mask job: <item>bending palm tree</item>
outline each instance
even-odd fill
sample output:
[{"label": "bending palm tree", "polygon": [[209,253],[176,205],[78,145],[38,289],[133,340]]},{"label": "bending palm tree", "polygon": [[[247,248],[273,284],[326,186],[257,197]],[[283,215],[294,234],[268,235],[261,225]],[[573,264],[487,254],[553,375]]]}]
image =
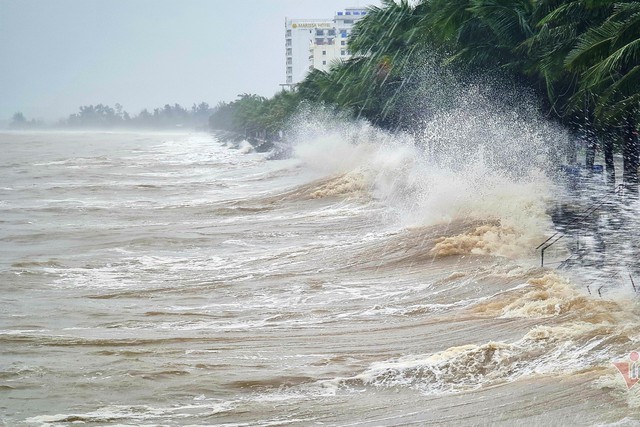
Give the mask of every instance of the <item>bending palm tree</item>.
[{"label": "bending palm tree", "polygon": [[580,72],[579,90],[572,98],[573,104],[578,104],[582,99],[591,98],[595,101],[595,116],[601,123],[613,125],[623,121],[623,142],[624,180],[633,190],[637,192],[638,176],[638,168],[640,160],[637,130],[638,116],[640,112],[640,3],[636,2],[615,5],[613,14],[601,25],[589,30],[581,36],[575,48],[567,56],[565,64],[567,69]]}]

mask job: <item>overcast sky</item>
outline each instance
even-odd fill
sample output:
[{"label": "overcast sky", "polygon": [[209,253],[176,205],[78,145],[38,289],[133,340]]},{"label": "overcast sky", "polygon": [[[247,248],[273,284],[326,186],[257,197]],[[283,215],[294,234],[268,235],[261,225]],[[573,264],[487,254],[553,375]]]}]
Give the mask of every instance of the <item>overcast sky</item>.
[{"label": "overcast sky", "polygon": [[377,0],[58,0],[0,0],[0,120],[8,120],[14,112],[21,111],[29,118],[58,119],[76,111],[80,105],[103,103],[112,106],[119,101],[128,112],[136,114],[144,107],[156,107],[175,102],[188,107],[194,102],[205,101],[213,105],[222,100],[233,100],[237,94],[245,92],[272,96],[284,81],[284,18],[331,18],[335,11],[351,6],[379,4]]}]

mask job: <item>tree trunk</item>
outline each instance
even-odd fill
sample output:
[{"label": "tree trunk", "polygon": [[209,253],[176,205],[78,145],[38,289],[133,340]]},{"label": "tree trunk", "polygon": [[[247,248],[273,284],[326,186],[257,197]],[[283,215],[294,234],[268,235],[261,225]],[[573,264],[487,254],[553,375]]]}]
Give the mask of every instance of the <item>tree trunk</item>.
[{"label": "tree trunk", "polygon": [[571,135],[567,152],[567,163],[572,166],[577,164],[577,146],[575,136]]},{"label": "tree trunk", "polygon": [[611,186],[615,186],[615,169],[613,153],[614,149],[614,141],[610,135],[605,135],[602,140],[603,140],[603,149],[605,164],[607,183]]},{"label": "tree trunk", "polygon": [[635,194],[638,194],[638,169],[640,162],[640,156],[638,140],[638,136],[635,127],[635,121],[633,115],[630,115],[625,126],[623,138],[623,155],[624,165],[623,178],[628,191],[630,191]]},{"label": "tree trunk", "polygon": [[585,167],[588,175],[591,176],[593,172],[594,163],[597,144],[597,138],[592,121],[585,118],[584,129],[584,140],[586,144],[585,147]]},{"label": "tree trunk", "polygon": [[588,174],[592,174],[595,160],[595,155],[597,143],[594,137],[589,137],[586,145],[585,166]]}]

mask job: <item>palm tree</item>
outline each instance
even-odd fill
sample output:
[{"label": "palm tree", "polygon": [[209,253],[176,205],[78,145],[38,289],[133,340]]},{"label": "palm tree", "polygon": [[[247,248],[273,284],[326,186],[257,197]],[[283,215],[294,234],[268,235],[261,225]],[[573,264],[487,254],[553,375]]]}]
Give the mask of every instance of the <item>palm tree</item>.
[{"label": "palm tree", "polygon": [[565,67],[565,60],[568,54],[575,46],[578,36],[592,26],[599,25],[605,20],[609,12],[610,6],[599,3],[597,7],[589,1],[583,0],[568,1],[564,0],[542,0],[537,2],[533,13],[534,33],[518,47],[518,51],[528,57],[530,66],[523,71],[535,76],[541,80],[547,94],[551,112],[559,117],[565,116],[567,109],[568,94],[573,94],[576,89],[577,76]]},{"label": "palm tree", "polygon": [[640,3],[635,2],[619,3],[614,6],[613,13],[600,25],[590,29],[580,36],[575,47],[568,55],[565,62],[567,68],[579,73],[579,89],[572,98],[573,105],[577,105],[584,99],[593,100],[595,118],[605,125],[616,125],[622,121],[624,171],[623,179],[636,192],[638,181],[638,167],[640,163],[637,129],[638,117],[640,110]]},{"label": "palm tree", "polygon": [[420,27],[423,16],[423,5],[413,6],[406,0],[382,0],[382,7],[370,6],[366,16],[356,24],[349,40],[349,47],[356,57],[347,67],[337,70],[343,79],[350,81],[350,88],[356,89],[361,96],[351,91],[344,92],[346,102],[353,103],[353,94],[361,102],[356,108],[358,116],[363,116],[382,126],[393,128],[399,126],[401,119],[398,104],[401,100],[401,94],[407,93],[407,87],[419,66],[419,56],[428,46],[421,37]]},{"label": "palm tree", "polygon": [[408,76],[405,72],[413,62],[413,53],[420,45],[415,38],[419,16],[414,13],[415,9],[407,0],[396,2],[392,0],[383,0],[382,7],[370,6],[367,15],[356,24],[349,40],[349,48],[354,55],[350,60],[333,63],[328,73],[316,70],[311,71],[296,90],[302,99],[333,105],[352,112],[355,117],[364,117],[376,124],[386,127],[394,127],[397,121],[395,104],[399,98],[398,94]]},{"label": "palm tree", "polygon": [[[566,58],[576,45],[579,37],[591,28],[601,25],[613,11],[613,1],[573,0],[538,0],[533,13],[534,33],[516,49],[528,58],[523,72],[532,77],[534,83],[542,92],[546,92],[547,114],[552,117],[556,117],[566,124],[577,130],[581,137],[586,143],[586,164],[588,169],[592,170],[597,146],[600,141],[604,152],[608,178],[612,184],[616,181],[613,159],[613,139],[605,124],[595,122],[595,112],[596,100],[592,97],[586,96],[574,97],[579,90],[579,72],[573,69],[568,69],[565,65]],[[573,146],[575,159],[575,143]]]},{"label": "palm tree", "polygon": [[522,67],[521,62],[524,57],[516,52],[516,47],[533,34],[532,19],[535,1],[529,0],[424,0],[427,6],[424,28],[434,40],[444,45],[451,53],[448,61],[473,72],[478,69],[487,70],[499,68],[515,70]]},{"label": "palm tree", "polygon": [[369,57],[376,61],[385,57],[393,62],[400,60],[417,47],[417,38],[421,16],[415,13],[415,8],[409,4],[408,0],[382,0],[382,7],[370,6],[366,16],[355,24],[354,28],[349,40],[349,48],[355,55]]}]

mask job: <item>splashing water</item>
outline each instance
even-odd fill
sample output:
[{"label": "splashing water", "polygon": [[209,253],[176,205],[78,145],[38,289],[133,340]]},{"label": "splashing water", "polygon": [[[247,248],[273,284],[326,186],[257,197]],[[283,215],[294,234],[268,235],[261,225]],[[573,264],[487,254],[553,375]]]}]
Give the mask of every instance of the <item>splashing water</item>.
[{"label": "splashing water", "polygon": [[501,252],[498,248],[483,251],[477,244],[473,248],[485,253],[520,256],[528,254],[553,226],[546,212],[553,185],[550,177],[555,167],[555,157],[567,138],[566,134],[549,125],[543,126],[519,116],[506,117],[492,113],[490,102],[475,91],[471,89],[462,99],[459,107],[434,116],[423,124],[419,135],[393,134],[377,129],[365,122],[353,122],[325,111],[308,112],[298,117],[291,139],[296,157],[304,162],[305,167],[324,175],[341,176],[335,183],[358,182],[354,189],[369,188],[371,194],[390,208],[401,225],[407,227],[422,227],[458,221],[489,222],[471,234],[497,239],[512,238],[511,248]]}]

